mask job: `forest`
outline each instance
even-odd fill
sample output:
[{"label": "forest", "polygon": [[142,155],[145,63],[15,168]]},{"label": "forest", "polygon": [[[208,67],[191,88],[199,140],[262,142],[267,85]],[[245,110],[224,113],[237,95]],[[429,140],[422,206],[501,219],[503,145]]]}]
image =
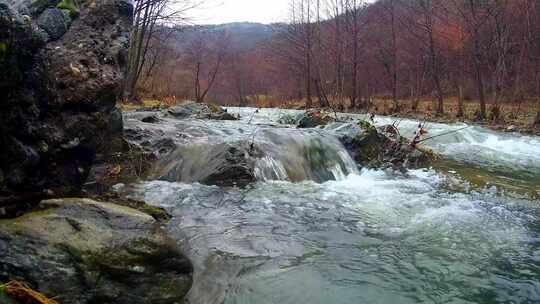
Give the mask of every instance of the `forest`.
[{"label": "forest", "polygon": [[525,119],[528,123],[540,124],[540,3],[533,0],[382,0],[370,3],[360,0],[292,0],[290,6],[288,22],[267,26],[271,34],[262,32],[263,41],[251,36],[255,43],[247,46],[232,40],[230,30],[209,26],[184,25],[175,23],[155,26],[147,37],[148,48],[137,84],[137,98],[209,101],[226,105],[330,107],[338,110],[371,111],[386,114],[401,112],[422,112],[441,116],[448,111],[452,116],[479,120],[504,121],[505,117]]}]

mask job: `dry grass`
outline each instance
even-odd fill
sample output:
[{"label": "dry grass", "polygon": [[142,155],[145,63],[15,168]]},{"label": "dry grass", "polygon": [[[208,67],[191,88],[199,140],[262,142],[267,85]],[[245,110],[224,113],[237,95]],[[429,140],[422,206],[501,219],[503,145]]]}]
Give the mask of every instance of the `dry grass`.
[{"label": "dry grass", "polygon": [[528,134],[540,134],[540,128],[534,125],[536,114],[537,104],[530,102],[524,102],[520,104],[511,103],[509,104],[500,104],[498,114],[493,110],[497,107],[491,103],[486,104],[487,120],[478,120],[477,113],[480,107],[478,102],[470,101],[464,103],[464,110],[463,117],[457,117],[458,109],[458,103],[457,98],[448,98],[444,104],[444,115],[438,115],[434,110],[436,107],[432,101],[426,100],[420,100],[417,111],[412,111],[412,101],[400,101],[400,111],[396,112],[393,111],[393,104],[391,100],[374,100],[370,111],[377,114],[388,115],[392,115],[419,120],[425,120],[435,122],[464,122],[482,125],[495,130],[506,131],[517,131]]},{"label": "dry grass", "polygon": [[119,108],[123,111],[130,111],[142,109],[156,110],[161,109],[168,108],[174,106],[183,104],[191,101],[188,101],[183,99],[179,99],[174,96],[168,96],[161,99],[144,99],[139,102],[123,102],[119,104]]},{"label": "dry grass", "polygon": [[[529,102],[519,104],[511,103],[500,104],[500,110],[501,114],[499,118],[491,119],[495,105],[491,103],[487,103],[487,113],[489,120],[495,123],[514,123],[520,125],[531,125],[534,121],[536,113],[536,104]],[[441,118],[460,120],[476,120],[476,113],[480,107],[478,102],[474,101],[468,101],[464,103],[464,117],[460,118],[457,117],[458,109],[458,102],[457,98],[447,98],[444,102],[444,114]],[[416,112],[412,111],[412,101],[408,100],[400,100],[400,110],[397,114],[404,113],[409,114],[414,113],[418,116],[421,115],[430,118],[436,118],[437,114],[435,112],[436,106],[434,102],[430,100],[420,100]],[[370,110],[380,114],[396,114],[393,111],[393,101],[385,99],[375,99]]]},{"label": "dry grass", "polygon": [[49,298],[42,294],[32,289],[26,284],[22,282],[16,281],[12,281],[2,285],[0,285],[0,290],[18,303],[31,304],[58,304],[58,302],[54,300]]},{"label": "dry grass", "polygon": [[119,104],[119,108],[123,111],[131,111],[143,108],[145,108],[154,109],[152,108],[158,109],[164,107],[165,105],[162,101],[158,100],[143,100],[142,102],[138,103],[133,103],[123,102]]}]

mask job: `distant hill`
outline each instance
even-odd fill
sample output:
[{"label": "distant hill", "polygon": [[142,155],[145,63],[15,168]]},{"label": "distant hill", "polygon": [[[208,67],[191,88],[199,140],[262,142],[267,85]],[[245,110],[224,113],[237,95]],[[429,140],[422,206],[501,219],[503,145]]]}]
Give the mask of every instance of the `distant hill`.
[{"label": "distant hill", "polygon": [[230,23],[215,25],[206,25],[188,26],[184,27],[174,35],[177,46],[181,48],[186,43],[192,40],[194,35],[200,33],[203,35],[212,35],[220,32],[224,32],[228,34],[231,41],[231,47],[236,50],[249,50],[255,47],[261,43],[272,38],[275,33],[274,29],[277,25],[270,25],[258,23],[246,22],[236,22],[234,23]]}]

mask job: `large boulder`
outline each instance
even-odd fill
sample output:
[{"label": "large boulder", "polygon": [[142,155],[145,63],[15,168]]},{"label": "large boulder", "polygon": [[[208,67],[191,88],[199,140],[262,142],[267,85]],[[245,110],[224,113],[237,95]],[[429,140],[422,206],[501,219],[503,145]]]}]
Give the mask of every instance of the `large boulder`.
[{"label": "large boulder", "polygon": [[120,92],[127,52],[132,9],[130,4],[123,0],[99,0],[79,2],[78,17],[71,21],[68,11],[56,9],[57,1],[38,1],[0,0],[0,89],[2,97],[0,104],[0,154],[0,210],[2,206],[2,197],[18,195],[22,193],[44,193],[54,196],[78,193],[97,154],[106,152],[119,141],[122,131],[122,117],[115,104]]},{"label": "large boulder", "polygon": [[191,287],[193,266],[161,229],[159,223],[151,216],[131,208],[84,199],[59,199],[44,201],[40,204],[43,210],[25,215],[17,219],[0,221],[0,282],[15,280],[27,282],[31,287],[64,304],[117,303],[162,303],[182,303],[184,297]]}]

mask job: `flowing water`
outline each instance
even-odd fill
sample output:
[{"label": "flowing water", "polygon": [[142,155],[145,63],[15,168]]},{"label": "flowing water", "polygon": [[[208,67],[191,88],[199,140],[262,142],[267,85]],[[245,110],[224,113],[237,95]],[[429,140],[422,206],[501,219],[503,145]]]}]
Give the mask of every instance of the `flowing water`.
[{"label": "flowing water", "polygon": [[[189,135],[177,137],[185,144],[164,165],[171,174],[156,175],[158,179],[126,186],[123,190],[129,195],[168,209],[174,216],[167,228],[182,246],[195,265],[195,279],[188,303],[311,303],[540,303],[540,138],[499,133],[475,127],[429,141],[427,145],[443,157],[435,166],[402,173],[389,171],[357,169],[347,152],[330,131],[321,129],[297,130],[276,123],[282,115],[298,113],[290,110],[261,110],[257,113],[248,108],[229,108],[230,112],[242,114],[242,120],[233,122],[183,121],[164,120],[162,129]],[[243,189],[195,184],[194,171],[212,166],[214,147],[239,141],[256,145],[263,152],[254,162],[258,181]],[[464,125],[428,124],[431,135],[458,129]],[[419,123],[403,119],[400,124],[400,133],[409,137]],[[376,117],[376,124],[392,123],[389,118]],[[341,119],[358,119],[361,115],[342,115]]]}]

